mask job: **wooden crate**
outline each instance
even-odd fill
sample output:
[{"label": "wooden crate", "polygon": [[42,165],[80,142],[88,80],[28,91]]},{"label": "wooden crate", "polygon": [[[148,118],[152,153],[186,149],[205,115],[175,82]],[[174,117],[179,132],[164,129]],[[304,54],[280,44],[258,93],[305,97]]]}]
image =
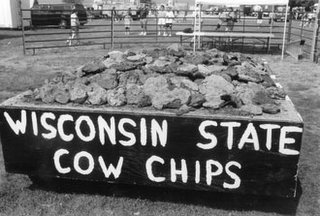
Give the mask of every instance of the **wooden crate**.
[{"label": "wooden crate", "polygon": [[217,114],[213,114],[208,111],[196,111],[180,116],[168,111],[158,111],[150,109],[136,109],[125,107],[120,108],[104,107],[92,107],[69,105],[64,106],[48,104],[36,104],[23,102],[21,94],[2,103],[0,107],[0,129],[6,172],[20,173],[32,176],[78,180],[97,181],[108,183],[122,183],[196,190],[254,194],[287,197],[296,197],[298,161],[303,131],[303,122],[300,116],[289,99],[282,101],[281,112],[275,115],[249,116],[241,116]]}]

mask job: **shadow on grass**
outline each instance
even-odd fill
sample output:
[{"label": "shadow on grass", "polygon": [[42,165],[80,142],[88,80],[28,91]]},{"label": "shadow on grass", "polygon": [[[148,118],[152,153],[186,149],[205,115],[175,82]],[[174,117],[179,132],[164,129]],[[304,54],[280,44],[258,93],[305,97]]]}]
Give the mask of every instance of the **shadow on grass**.
[{"label": "shadow on grass", "polygon": [[22,37],[21,32],[8,30],[6,31],[0,31],[0,40],[15,38],[17,38]]},{"label": "shadow on grass", "polygon": [[71,193],[94,194],[98,194],[106,196],[119,197],[123,197],[145,199],[152,201],[161,201],[196,205],[219,209],[242,211],[253,211],[272,212],[291,215],[295,214],[302,191],[300,183],[299,181],[298,184],[297,197],[293,199],[276,197],[261,196],[240,194],[222,193],[201,191],[181,190],[169,188],[165,188],[133,185],[117,184],[112,184],[97,182],[79,181],[75,181],[63,179],[47,179],[31,178],[33,183],[30,187],[31,190],[39,189],[49,191],[54,191],[58,193]]}]

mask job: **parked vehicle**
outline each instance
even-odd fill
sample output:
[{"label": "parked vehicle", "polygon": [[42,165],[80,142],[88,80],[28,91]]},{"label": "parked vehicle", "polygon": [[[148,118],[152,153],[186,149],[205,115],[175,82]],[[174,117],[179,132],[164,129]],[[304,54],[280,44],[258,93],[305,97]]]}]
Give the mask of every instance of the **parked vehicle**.
[{"label": "parked vehicle", "polygon": [[94,19],[98,19],[103,17],[102,14],[102,10],[100,9],[101,10],[97,9],[96,10],[92,7],[88,7],[87,10],[88,19],[89,18]]},{"label": "parked vehicle", "polygon": [[82,4],[38,4],[40,5],[36,5],[32,8],[31,15],[31,22],[33,26],[38,26],[55,25],[64,28],[70,27],[70,16],[72,12],[73,9],[77,10],[80,23],[80,25],[84,25],[87,21],[87,14],[86,10]]},{"label": "parked vehicle", "polygon": [[[285,14],[286,16],[285,12],[279,12],[275,13],[274,17],[274,21],[277,22],[284,22],[285,20]],[[288,13],[287,16],[287,21],[289,21],[289,12],[286,13]]]}]

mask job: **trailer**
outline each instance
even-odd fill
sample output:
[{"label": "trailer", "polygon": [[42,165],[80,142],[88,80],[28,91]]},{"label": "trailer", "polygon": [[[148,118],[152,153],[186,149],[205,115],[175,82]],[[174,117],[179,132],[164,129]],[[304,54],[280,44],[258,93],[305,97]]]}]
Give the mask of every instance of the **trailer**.
[{"label": "trailer", "polygon": [[27,27],[30,26],[30,22],[31,12],[29,11],[23,11],[21,12],[20,8],[24,9],[28,9],[32,6],[33,2],[32,0],[27,1],[15,0],[3,0],[1,1],[0,14],[0,28],[19,29],[22,27],[22,17],[24,18],[23,22],[23,26]]}]

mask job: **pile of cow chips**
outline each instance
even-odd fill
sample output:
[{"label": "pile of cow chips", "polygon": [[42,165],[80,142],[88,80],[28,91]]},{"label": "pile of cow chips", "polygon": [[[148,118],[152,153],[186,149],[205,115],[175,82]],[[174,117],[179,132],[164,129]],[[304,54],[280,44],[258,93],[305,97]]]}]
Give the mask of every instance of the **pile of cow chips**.
[{"label": "pile of cow chips", "polygon": [[207,109],[214,112],[227,110],[242,115],[262,115],[263,112],[273,114],[280,112],[280,100],[284,99],[286,95],[283,89],[277,87],[270,77],[270,70],[260,59],[237,53],[227,53],[212,49],[205,52],[193,52],[184,50],[181,46],[175,44],[165,48],[158,48],[135,51],[112,51],[102,58],[86,64],[73,71],[60,74],[52,80],[46,81],[45,85],[33,91],[32,99],[49,104],[53,103],[64,104],[83,104],[91,106],[110,106],[114,107],[127,106],[140,108],[151,107],[157,110],[174,110],[178,115],[197,109]]}]

